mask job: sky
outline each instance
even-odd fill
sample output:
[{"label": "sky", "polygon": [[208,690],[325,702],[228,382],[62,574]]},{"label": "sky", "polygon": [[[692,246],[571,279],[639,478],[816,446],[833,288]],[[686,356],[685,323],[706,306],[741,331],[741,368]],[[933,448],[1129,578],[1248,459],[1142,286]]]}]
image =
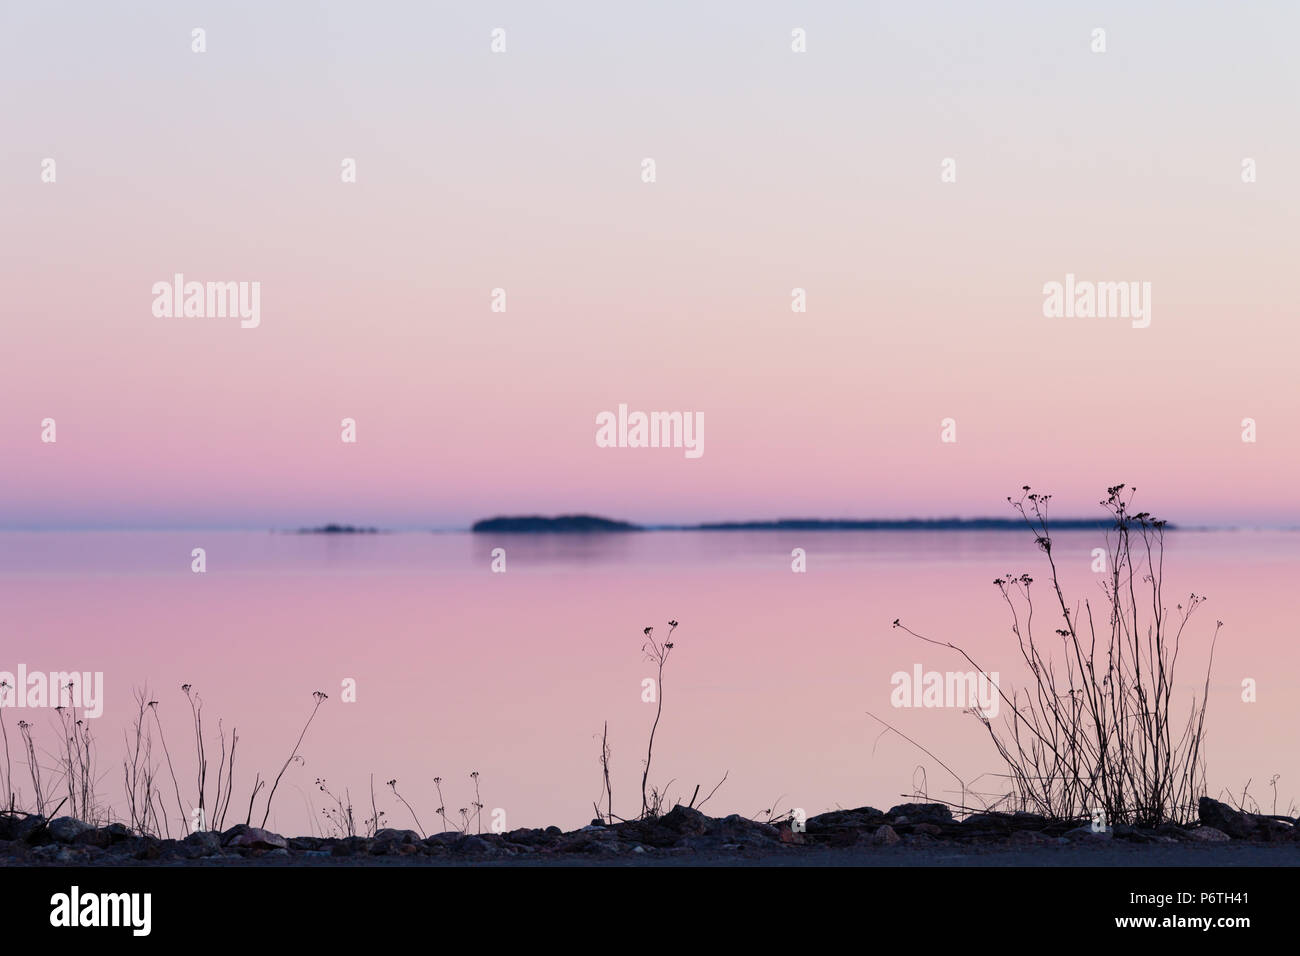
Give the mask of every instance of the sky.
[{"label": "sky", "polygon": [[[588,512],[647,523],[782,517],[1002,515],[1023,483],[1054,493],[1059,514],[1091,516],[1109,484],[1136,485],[1142,506],[1179,523],[1300,525],[1295,270],[1300,193],[1295,4],[1130,4],[786,3],[141,3],[128,6],[16,1],[0,6],[0,282],[0,528],[266,528],[341,521],[398,528],[458,528],[491,514]],[[596,447],[596,415],[619,408],[701,413],[706,450]],[[1043,315],[1045,283],[1079,280],[1151,283],[1151,322]],[[259,282],[261,319],[155,316],[153,286],[179,273],[194,281]],[[341,441],[342,419],[356,421],[356,443]],[[791,311],[794,288],[806,290],[806,312]],[[806,30],[806,53],[791,49],[794,29]],[[193,28],[205,29],[206,51],[192,51]],[[356,182],[343,182],[343,160],[356,160]]]}]

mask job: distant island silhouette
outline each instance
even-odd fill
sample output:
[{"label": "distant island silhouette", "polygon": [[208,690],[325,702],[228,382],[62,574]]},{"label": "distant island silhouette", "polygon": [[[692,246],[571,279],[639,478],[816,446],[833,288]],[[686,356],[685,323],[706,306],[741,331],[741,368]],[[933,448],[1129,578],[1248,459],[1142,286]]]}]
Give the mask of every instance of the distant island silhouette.
[{"label": "distant island silhouette", "polygon": [[310,528],[299,528],[296,533],[301,534],[379,534],[379,529],[372,527],[361,527],[349,525],[331,524]]},{"label": "distant island silhouette", "polygon": [[[656,525],[646,526],[589,515],[568,515],[549,517],[535,516],[499,516],[475,522],[470,530],[475,533],[592,533],[658,531],[975,531],[1025,530],[1024,520],[1014,518],[858,519],[824,519],[796,518],[761,521],[713,522],[686,525]],[[1115,527],[1114,519],[1066,519],[1054,519],[1050,525],[1057,530],[1104,530]],[[1166,525],[1167,531],[1174,525]]]},{"label": "distant island silhouette", "polygon": [[477,533],[488,532],[497,533],[585,533],[642,531],[646,528],[625,522],[587,515],[563,515],[556,517],[530,516],[496,517],[475,522],[470,531]]}]

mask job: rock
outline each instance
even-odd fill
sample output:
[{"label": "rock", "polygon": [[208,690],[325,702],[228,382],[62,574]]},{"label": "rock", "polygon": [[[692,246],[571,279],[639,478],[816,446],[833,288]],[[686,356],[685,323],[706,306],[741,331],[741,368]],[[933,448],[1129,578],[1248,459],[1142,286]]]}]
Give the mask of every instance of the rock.
[{"label": "rock", "polygon": [[399,844],[419,843],[423,838],[415,831],[407,829],[403,830],[388,828],[382,828],[375,834],[374,839],[384,841],[390,841]]},{"label": "rock", "polygon": [[268,858],[286,858],[290,856],[289,852],[287,848],[281,847],[269,851],[264,855]]},{"label": "rock", "polygon": [[228,847],[269,850],[287,848],[288,842],[284,837],[266,830],[258,828],[243,827],[245,828],[230,840],[223,840],[223,844]]},{"label": "rock", "polygon": [[892,826],[888,824],[884,824],[877,829],[872,838],[872,843],[879,846],[890,845],[895,845],[901,842],[901,838]]},{"label": "rock", "polygon": [[1231,838],[1270,841],[1291,839],[1295,829],[1289,822],[1267,816],[1239,811],[1223,803],[1203,796],[1198,802],[1198,816],[1201,824],[1225,833]]},{"label": "rock", "polygon": [[133,832],[126,826],[120,823],[111,823],[104,827],[88,829],[80,834],[74,839],[74,843],[103,849],[125,842],[133,836]]},{"label": "rock", "polygon": [[1230,841],[1231,837],[1226,833],[1216,828],[1207,826],[1200,826],[1187,832],[1187,837],[1190,841],[1211,843],[1226,842]]},{"label": "rock", "polygon": [[646,854],[646,849],[639,844],[634,846],[632,852],[640,854]]},{"label": "rock", "polygon": [[1005,831],[1010,829],[1012,825],[1012,818],[1006,814],[988,813],[976,813],[968,816],[961,822],[963,827],[974,829],[998,831]]},{"label": "rock", "polygon": [[619,852],[619,832],[603,827],[587,827],[564,836],[556,845],[556,851],[570,853],[577,852],[586,853]]},{"label": "rock", "polygon": [[937,824],[923,822],[912,825],[912,830],[914,834],[931,836],[932,837],[938,836],[943,833],[943,829]]},{"label": "rock", "polygon": [[778,829],[772,825],[748,819],[735,813],[719,820],[714,820],[708,830],[708,835],[729,844],[758,847],[779,843],[781,838]]},{"label": "rock", "polygon": [[908,823],[924,822],[938,824],[946,824],[954,822],[950,810],[945,804],[929,803],[913,803],[893,807],[886,816],[892,818],[895,824],[902,823],[899,817],[906,817]]},{"label": "rock", "polygon": [[1207,797],[1201,797],[1198,803],[1198,814],[1201,824],[1238,839],[1251,839],[1257,828],[1257,819],[1252,815],[1236,810],[1225,804]]},{"label": "rock", "polygon": [[678,804],[668,813],[658,818],[657,823],[662,828],[681,834],[703,834],[708,830],[709,820],[700,811]]},{"label": "rock", "polygon": [[49,821],[41,815],[33,815],[25,819],[19,829],[20,834],[17,838],[30,845],[43,845],[51,842],[51,837],[48,828]]},{"label": "rock", "polygon": [[849,829],[858,830],[878,826],[884,822],[885,815],[871,806],[856,809],[831,811],[808,818],[806,822],[807,832],[811,834],[827,833]]},{"label": "rock", "polygon": [[292,850],[306,851],[311,850],[319,850],[328,842],[321,839],[309,837],[293,837],[288,839],[288,848]]},{"label": "rock", "polygon": [[515,845],[535,848],[541,845],[549,845],[553,844],[558,833],[552,834],[549,830],[521,828],[509,832],[503,835],[508,842]]},{"label": "rock", "polygon": [[156,860],[162,856],[162,841],[152,837],[137,836],[130,839],[122,845],[127,855],[136,860]]},{"label": "rock", "polygon": [[1257,827],[1255,833],[1255,838],[1270,842],[1284,841],[1294,839],[1296,834],[1296,827],[1281,820],[1261,816],[1257,818]]},{"label": "rock", "polygon": [[494,848],[489,842],[476,835],[462,836],[452,848],[455,852],[465,854],[484,854],[492,852]]},{"label": "rock", "polygon": [[32,832],[42,829],[47,821],[43,816],[15,814],[0,814],[0,840],[26,840]]},{"label": "rock", "polygon": [[50,835],[54,841],[65,844],[73,842],[80,834],[92,829],[90,825],[71,817],[64,816],[51,820],[48,825]]},{"label": "rock", "polygon": [[1012,831],[1009,841],[1012,845],[1021,845],[1025,846],[1044,845],[1054,842],[1053,838],[1039,831],[1025,829]]},{"label": "rock", "polygon": [[221,849],[221,835],[213,831],[199,831],[188,834],[182,842],[191,852],[187,855],[191,858],[195,859],[219,853]]},{"label": "rock", "polygon": [[330,849],[331,856],[338,857],[350,857],[360,854],[367,854],[370,849],[370,840],[360,837],[348,837],[337,842]]}]

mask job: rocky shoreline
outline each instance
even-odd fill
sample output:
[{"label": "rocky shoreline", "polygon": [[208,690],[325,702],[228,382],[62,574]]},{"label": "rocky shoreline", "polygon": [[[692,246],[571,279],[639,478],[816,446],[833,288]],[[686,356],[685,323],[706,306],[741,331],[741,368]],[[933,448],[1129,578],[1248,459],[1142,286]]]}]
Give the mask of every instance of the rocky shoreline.
[{"label": "rocky shoreline", "polygon": [[0,866],[81,866],[279,863],[367,863],[372,858],[396,857],[413,864],[447,862],[590,862],[593,858],[618,859],[628,863],[698,859],[710,862],[787,854],[793,859],[832,849],[857,848],[866,851],[891,847],[992,849],[1061,847],[1073,845],[1286,844],[1300,848],[1300,827],[1293,818],[1245,813],[1208,798],[1200,799],[1198,825],[1165,825],[1150,829],[1121,825],[1097,831],[1088,823],[1049,820],[1034,814],[980,813],[957,821],[943,803],[909,803],[884,812],[870,807],[827,812],[808,818],[801,829],[788,819],[766,824],[735,815],[715,819],[681,805],[657,819],[593,825],[565,833],[558,828],[519,829],[499,834],[447,832],[423,838],[413,830],[383,829],[373,836],[339,838],[289,837],[241,824],[222,832],[198,832],[179,840],[139,836],[120,823],[95,828],[67,816],[48,820],[38,815],[0,814]]}]

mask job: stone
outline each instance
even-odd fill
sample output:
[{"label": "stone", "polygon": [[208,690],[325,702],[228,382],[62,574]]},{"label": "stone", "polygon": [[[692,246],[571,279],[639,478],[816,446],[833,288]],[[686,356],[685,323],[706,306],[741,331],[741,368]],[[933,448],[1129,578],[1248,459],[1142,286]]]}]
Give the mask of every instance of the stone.
[{"label": "stone", "polygon": [[709,824],[708,818],[699,811],[679,804],[668,813],[658,818],[657,823],[660,827],[682,834],[703,834],[708,830]]},{"label": "stone", "polygon": [[1009,830],[1012,825],[1012,818],[1006,814],[988,813],[978,813],[967,816],[962,822],[963,827],[981,830],[1004,831]]},{"label": "stone", "polygon": [[873,844],[880,846],[895,845],[901,842],[901,838],[893,827],[888,824],[884,824],[877,829],[872,838]]},{"label": "stone", "polygon": [[780,842],[780,835],[777,828],[769,824],[751,820],[736,814],[732,814],[719,820],[714,820],[708,830],[708,834],[726,842],[744,846],[752,846],[757,847]]},{"label": "stone", "polygon": [[230,847],[267,850],[285,848],[288,844],[286,839],[278,834],[259,828],[244,827],[242,831],[229,840],[224,840],[224,845]]},{"label": "stone", "polygon": [[89,829],[81,833],[74,839],[73,843],[104,849],[126,841],[134,835],[130,828],[120,823],[112,823],[103,827]]},{"label": "stone", "polygon": [[213,831],[197,831],[186,836],[182,843],[191,850],[190,858],[199,858],[219,853],[221,846],[221,835]]},{"label": "stone", "polygon": [[510,831],[502,836],[510,843],[519,846],[534,848],[541,846],[554,844],[559,833],[553,833],[549,830],[523,828]]},{"label": "stone", "polygon": [[1257,818],[1253,815],[1236,810],[1225,804],[1207,797],[1201,797],[1198,803],[1198,816],[1202,825],[1224,833],[1233,838],[1242,839],[1251,839],[1257,828]]},{"label": "stone", "polygon": [[847,829],[860,830],[870,826],[877,826],[884,822],[885,815],[875,808],[863,807],[852,810],[838,810],[816,815],[807,819],[806,824],[807,832],[813,834],[826,833]]},{"label": "stone", "polygon": [[1254,838],[1270,842],[1293,840],[1296,834],[1296,827],[1281,820],[1261,816],[1257,818],[1257,826]]},{"label": "stone", "polygon": [[423,839],[417,832],[409,829],[404,830],[389,828],[382,828],[375,835],[373,839],[391,841],[400,844],[419,843]]},{"label": "stone", "polygon": [[901,823],[900,817],[905,817],[909,823],[924,822],[938,824],[947,824],[953,822],[951,811],[946,805],[935,803],[912,803],[892,807],[886,816],[893,818],[895,824]]},{"label": "stone", "polygon": [[59,843],[71,843],[76,837],[93,828],[89,825],[72,817],[64,816],[51,820],[48,825],[49,831],[53,840]]},{"label": "stone", "polygon": [[1228,834],[1213,827],[1205,826],[1201,826],[1187,831],[1187,836],[1190,841],[1209,843],[1228,842],[1232,839]]},{"label": "stone", "polygon": [[221,841],[223,846],[229,846],[237,836],[251,828],[246,824],[236,824],[236,825],[221,833]]},{"label": "stone", "polygon": [[37,815],[11,814],[7,813],[0,816],[0,840],[25,840],[35,831],[42,829],[47,821],[43,816]]},{"label": "stone", "polygon": [[162,856],[162,841],[151,837],[141,837],[137,836],[130,839],[123,844],[126,853],[135,860],[155,860]]},{"label": "stone", "polygon": [[482,854],[489,853],[495,848],[488,842],[477,835],[468,835],[461,838],[453,847],[454,852],[465,854]]},{"label": "stone", "polygon": [[603,827],[589,827],[568,834],[557,843],[556,849],[561,852],[571,853],[575,852],[584,853],[619,852],[619,833]]}]

